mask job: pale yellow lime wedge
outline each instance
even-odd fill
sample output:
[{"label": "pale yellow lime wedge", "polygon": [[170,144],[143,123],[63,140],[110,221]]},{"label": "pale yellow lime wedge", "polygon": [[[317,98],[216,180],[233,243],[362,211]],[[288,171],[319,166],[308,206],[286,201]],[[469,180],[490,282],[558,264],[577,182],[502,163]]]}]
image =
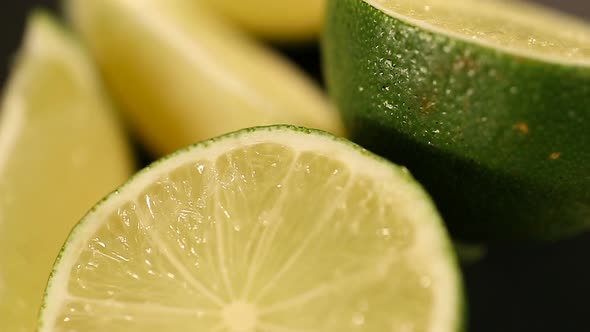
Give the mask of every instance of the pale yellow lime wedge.
[{"label": "pale yellow lime wedge", "polygon": [[258,36],[276,41],[287,42],[311,40],[318,37],[323,22],[326,3],[326,0],[250,0],[246,1],[226,0],[201,0],[212,6],[241,27]]},{"label": "pale yellow lime wedge", "polygon": [[0,330],[10,332],[30,331],[34,328],[44,289],[56,255],[71,229],[95,201],[120,185],[133,171],[127,144],[109,104],[105,100],[95,72],[84,53],[65,31],[46,14],[37,12],[29,20],[26,36],[2,99],[0,118]]},{"label": "pale yellow lime wedge", "polygon": [[140,173],[118,191],[97,205],[72,232],[53,271],[40,320],[40,332],[81,332],[224,331],[228,332],[363,331],[379,332],[384,331],[458,331],[461,326],[462,294],[458,269],[450,243],[439,216],[428,196],[406,170],[390,163],[345,140],[323,133],[301,128],[277,126],[248,129],[190,147],[156,163]]},{"label": "pale yellow lime wedge", "polygon": [[319,88],[298,70],[276,54],[221,23],[194,0],[66,0],[66,10],[73,24],[94,53],[109,86],[121,105],[131,123],[146,144],[157,154],[167,153],[201,140],[246,127],[267,124],[295,124],[322,129],[338,134],[343,133],[340,120]]}]

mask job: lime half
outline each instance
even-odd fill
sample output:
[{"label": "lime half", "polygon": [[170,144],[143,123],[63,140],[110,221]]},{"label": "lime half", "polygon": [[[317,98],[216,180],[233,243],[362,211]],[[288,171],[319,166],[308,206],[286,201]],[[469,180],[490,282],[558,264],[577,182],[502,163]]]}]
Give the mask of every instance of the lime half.
[{"label": "lime half", "polygon": [[34,328],[44,289],[57,253],[71,229],[96,201],[122,184],[134,170],[126,138],[105,96],[93,66],[73,38],[46,13],[37,12],[29,18],[24,42],[2,97],[0,116],[0,331],[29,332]]},{"label": "lime half", "polygon": [[573,235],[590,228],[590,148],[590,24],[532,3],[494,0],[330,0],[323,45],[327,85],[353,140],[368,149],[408,167],[433,197],[452,234],[468,242],[519,240],[554,240]]},{"label": "lime half", "polygon": [[458,269],[450,243],[437,213],[428,196],[406,171],[342,139],[308,129],[279,126],[248,129],[187,148],[145,169],[118,191],[96,206],[72,232],[57,262],[47,290],[40,331],[225,331],[236,332],[259,331],[456,331],[460,326],[462,294]]}]

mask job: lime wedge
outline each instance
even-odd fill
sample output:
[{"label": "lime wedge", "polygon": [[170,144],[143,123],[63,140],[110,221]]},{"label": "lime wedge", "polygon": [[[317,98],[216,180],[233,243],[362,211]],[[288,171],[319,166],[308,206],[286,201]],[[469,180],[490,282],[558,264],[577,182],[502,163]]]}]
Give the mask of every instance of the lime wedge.
[{"label": "lime wedge", "polygon": [[0,118],[0,323],[2,331],[30,331],[34,328],[43,293],[55,256],[70,230],[95,201],[120,185],[132,173],[132,163],[125,138],[104,96],[93,68],[75,42],[45,13],[37,12],[29,18],[26,36],[2,99]]},{"label": "lime wedge", "polygon": [[295,124],[322,129],[338,134],[342,133],[340,120],[321,90],[298,70],[276,54],[245,36],[221,23],[195,0],[147,0],[131,1],[109,0],[66,0],[66,10],[73,24],[94,53],[108,84],[136,131],[155,154],[163,154],[208,138],[246,127],[268,124]]},{"label": "lime wedge", "polygon": [[221,13],[247,31],[261,37],[276,41],[287,42],[293,42],[310,40],[318,37],[323,22],[326,0],[285,0],[281,1],[271,0],[252,0],[246,1],[224,0],[205,0],[203,1],[212,6]]},{"label": "lime wedge", "polygon": [[590,114],[590,24],[530,3],[515,1],[471,0],[336,0],[329,2],[323,47],[328,87],[354,141],[409,168],[434,198],[452,234],[468,242],[519,240],[554,240],[577,234],[590,228]]},{"label": "lime wedge", "polygon": [[437,212],[427,195],[406,170],[377,157],[349,142],[324,133],[301,128],[276,126],[244,130],[190,147],[154,164],[138,174],[117,192],[98,204],[72,232],[56,264],[47,290],[40,331],[231,331],[456,331],[460,326],[462,299],[459,273],[451,245]]}]

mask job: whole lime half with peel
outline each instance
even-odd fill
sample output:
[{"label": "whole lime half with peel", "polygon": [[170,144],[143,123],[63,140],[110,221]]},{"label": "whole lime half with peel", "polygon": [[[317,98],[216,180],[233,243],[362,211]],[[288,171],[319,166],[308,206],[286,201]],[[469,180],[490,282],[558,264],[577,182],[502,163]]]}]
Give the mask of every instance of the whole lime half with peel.
[{"label": "whole lime half with peel", "polygon": [[462,294],[459,273],[452,248],[440,218],[428,196],[406,170],[378,157],[347,141],[322,132],[285,126],[248,129],[198,144],[176,153],[148,167],[95,207],[72,232],[56,264],[48,286],[39,331],[227,331],[234,332],[267,331],[456,331],[461,327]]},{"label": "whole lime half with peel", "polygon": [[0,331],[27,332],[34,330],[44,290],[55,256],[71,229],[96,201],[122,184],[133,173],[133,163],[129,144],[102,87],[95,69],[86,54],[74,38],[47,13],[37,11],[28,19],[25,37],[2,95],[0,114]]},{"label": "whole lime half with peel", "polygon": [[329,3],[324,43],[326,73],[329,89],[344,117],[353,139],[370,149],[408,167],[433,196],[453,234],[468,240],[557,239],[587,229],[590,224],[590,77],[590,26],[573,18],[530,4],[511,1],[422,0],[418,1],[386,0],[337,0]]}]

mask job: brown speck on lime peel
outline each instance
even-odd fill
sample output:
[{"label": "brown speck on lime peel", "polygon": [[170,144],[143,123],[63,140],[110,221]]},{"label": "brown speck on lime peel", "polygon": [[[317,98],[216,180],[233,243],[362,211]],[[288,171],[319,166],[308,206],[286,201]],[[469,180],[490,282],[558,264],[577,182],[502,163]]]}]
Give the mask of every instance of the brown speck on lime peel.
[{"label": "brown speck on lime peel", "polygon": [[550,154],[549,158],[552,160],[556,160],[560,158],[561,157],[561,153],[557,152],[554,152]]},{"label": "brown speck on lime peel", "polygon": [[522,122],[517,122],[513,127],[513,128],[518,130],[519,131],[523,134],[525,134],[525,135],[529,133],[529,128],[527,124],[528,123]]},{"label": "brown speck on lime peel", "polygon": [[453,69],[456,71],[468,70],[466,71],[474,70],[474,71],[479,69],[479,65],[468,55],[464,55],[464,56],[458,58],[453,64]]},{"label": "brown speck on lime peel", "polygon": [[421,110],[426,113],[434,111],[433,107],[436,105],[436,102],[423,97],[422,100]]}]

